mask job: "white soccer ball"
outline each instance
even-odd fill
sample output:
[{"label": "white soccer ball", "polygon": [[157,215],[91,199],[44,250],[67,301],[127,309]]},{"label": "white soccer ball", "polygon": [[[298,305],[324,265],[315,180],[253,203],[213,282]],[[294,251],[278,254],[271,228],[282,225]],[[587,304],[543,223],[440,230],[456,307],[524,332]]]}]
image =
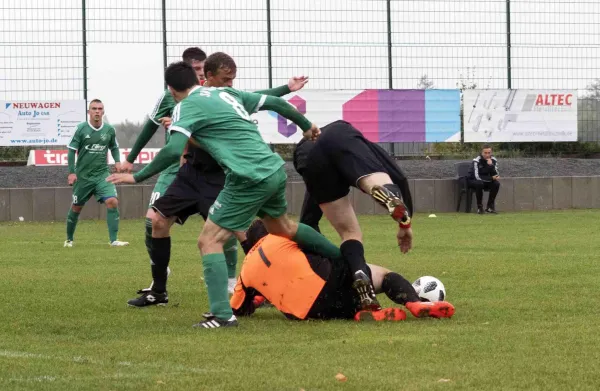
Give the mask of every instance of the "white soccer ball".
[{"label": "white soccer ball", "polygon": [[419,278],[412,284],[417,293],[422,301],[427,301],[431,302],[444,301],[446,298],[446,291],[444,286],[442,282],[438,279],[434,277],[430,276],[424,276]]}]

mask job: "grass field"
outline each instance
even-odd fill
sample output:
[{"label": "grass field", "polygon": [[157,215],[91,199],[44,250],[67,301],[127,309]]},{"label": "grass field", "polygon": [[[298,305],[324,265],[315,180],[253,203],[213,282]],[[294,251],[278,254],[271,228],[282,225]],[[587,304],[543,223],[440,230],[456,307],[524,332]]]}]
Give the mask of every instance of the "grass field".
[{"label": "grass field", "polygon": [[[361,217],[368,261],[399,271],[411,281],[424,274],[441,278],[457,311],[452,320],[414,319],[392,324],[359,324],[351,321],[291,322],[272,309],[260,310],[251,318],[241,320],[239,329],[197,330],[190,327],[208,307],[195,240],[202,222],[197,218],[174,230],[169,307],[142,309],[126,308],[125,301],[150,282],[148,262],[143,241],[143,220],[122,221],[120,239],[132,241],[130,248],[109,249],[104,221],[79,223],[74,249],[63,249],[64,223],[1,223],[0,390],[415,390],[600,389],[600,326],[600,211],[565,211],[480,216],[473,214],[441,214],[436,218],[416,217],[414,250],[407,256],[401,255],[394,243],[393,225],[386,216]],[[345,383],[335,379],[338,372],[348,377]],[[329,225],[324,232],[338,243]]]}]

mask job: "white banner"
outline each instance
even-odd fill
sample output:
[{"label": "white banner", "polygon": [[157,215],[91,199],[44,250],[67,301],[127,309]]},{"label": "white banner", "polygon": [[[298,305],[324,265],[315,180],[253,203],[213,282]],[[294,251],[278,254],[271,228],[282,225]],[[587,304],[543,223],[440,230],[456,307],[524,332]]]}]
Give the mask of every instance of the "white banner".
[{"label": "white banner", "polygon": [[463,90],[464,115],[463,119],[464,137],[464,142],[554,142],[577,141],[577,90],[522,90]]},{"label": "white banner", "polygon": [[[40,166],[64,166],[68,165],[68,149],[58,150],[42,149],[44,150],[31,150],[29,153],[27,165]],[[134,163],[141,164],[147,164],[151,162],[161,149],[159,148],[144,148],[139,154]],[[130,152],[131,149],[127,148],[120,148],[120,160],[121,162],[125,161]],[[107,160],[109,164],[114,164],[114,160],[109,150]]]},{"label": "white banner", "polygon": [[24,146],[47,145],[66,145],[73,134],[78,124],[86,120],[86,107],[85,100],[73,100],[71,101],[0,101],[0,146]]}]

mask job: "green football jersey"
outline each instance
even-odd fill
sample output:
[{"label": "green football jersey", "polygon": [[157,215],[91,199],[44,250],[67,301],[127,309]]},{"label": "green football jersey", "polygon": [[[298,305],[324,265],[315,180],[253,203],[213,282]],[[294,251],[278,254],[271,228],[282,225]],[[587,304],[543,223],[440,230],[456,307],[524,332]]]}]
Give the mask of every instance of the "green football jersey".
[{"label": "green football jersey", "polygon": [[68,144],[68,148],[77,151],[77,155],[76,168],[75,172],[79,180],[84,179],[97,179],[105,177],[109,172],[107,157],[108,151],[114,148],[118,148],[118,143],[116,137],[115,128],[107,123],[103,123],[99,129],[94,128],[89,122],[83,122],[78,125],[73,136]]},{"label": "green football jersey", "polygon": [[[165,117],[171,117],[174,109],[177,103],[175,101],[172,95],[167,88],[162,94],[157,101],[153,110],[149,115],[149,119],[158,125],[161,125],[159,119]],[[179,170],[180,166],[179,162],[173,164],[163,171],[165,173],[176,174]],[[169,137],[169,132],[165,130],[165,145],[168,141]]]},{"label": "green football jersey", "polygon": [[[156,124],[160,126],[161,124],[159,119],[165,117],[171,117],[173,111],[177,103],[176,104],[175,100],[167,88],[159,98],[152,112],[149,116],[150,120]],[[168,142],[169,133],[165,131],[165,143]]]},{"label": "green football jersey", "polygon": [[191,91],[188,97],[179,103],[175,108],[173,115],[173,125],[168,130],[181,132],[191,138],[213,157],[224,169],[227,175],[227,182],[229,186],[236,186],[245,187],[259,182],[277,171],[284,163],[280,156],[272,151],[262,138],[250,115],[258,110],[268,96],[245,92],[230,88],[203,87],[198,86]]}]

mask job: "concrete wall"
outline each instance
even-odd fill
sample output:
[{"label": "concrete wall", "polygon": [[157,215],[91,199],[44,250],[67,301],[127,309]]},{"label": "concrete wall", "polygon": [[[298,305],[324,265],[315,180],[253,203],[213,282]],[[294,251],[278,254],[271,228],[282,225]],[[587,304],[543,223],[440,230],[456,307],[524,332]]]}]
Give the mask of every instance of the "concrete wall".
[{"label": "concrete wall", "polygon": [[[502,212],[580,208],[600,208],[600,177],[507,178],[501,179],[501,186],[496,205],[497,209]],[[71,202],[71,187],[53,188],[0,189],[0,221],[15,221],[22,217],[26,221],[39,221],[64,220]],[[456,210],[457,199],[456,182],[451,179],[434,180],[430,179],[416,180],[409,180],[416,212],[452,212]],[[144,217],[153,186],[136,185],[118,187],[121,218],[126,219]],[[372,199],[354,188],[351,194],[353,204],[358,214],[384,214],[384,210],[377,205]],[[300,214],[305,189],[303,182],[288,183],[286,193],[289,205],[288,211],[293,214]],[[92,199],[85,206],[80,219],[103,219],[106,215],[106,208]],[[465,197],[463,196],[461,212],[465,209]],[[484,201],[487,197],[485,192]]]}]

